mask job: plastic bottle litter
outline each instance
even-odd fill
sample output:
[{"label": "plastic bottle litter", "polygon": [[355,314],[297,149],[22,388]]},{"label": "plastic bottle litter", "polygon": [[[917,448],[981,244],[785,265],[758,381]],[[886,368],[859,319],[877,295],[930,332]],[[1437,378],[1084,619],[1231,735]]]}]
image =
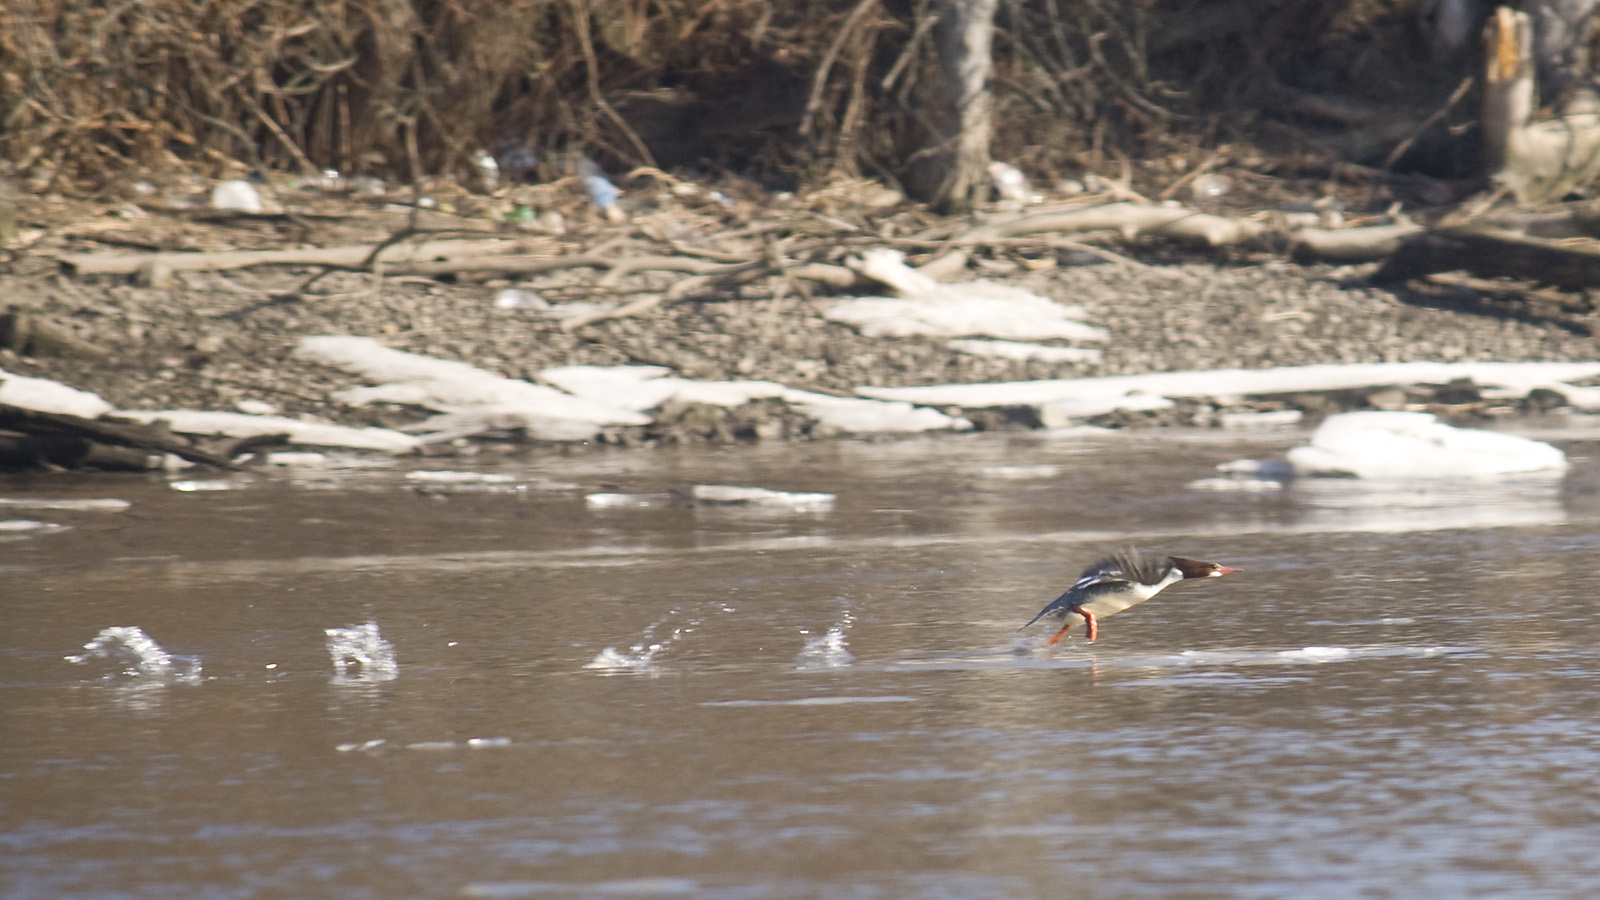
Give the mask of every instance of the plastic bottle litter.
[{"label": "plastic bottle litter", "polygon": [[608,179],[600,175],[583,175],[582,180],[597,208],[603,211],[615,205],[620,197],[619,191]]},{"label": "plastic bottle litter", "polygon": [[253,185],[244,180],[234,179],[221,182],[213,188],[210,200],[212,208],[220,210],[232,210],[253,213],[263,213],[263,204],[259,193]]},{"label": "plastic bottle litter", "polygon": [[523,138],[507,137],[498,142],[494,155],[502,176],[509,184],[532,183],[537,179],[538,155]]},{"label": "plastic bottle litter", "polygon": [[480,150],[474,155],[478,174],[484,188],[491,191],[499,187],[501,180],[501,172],[499,164],[495,157],[484,150]]},{"label": "plastic bottle litter", "polygon": [[551,304],[535,291],[515,288],[507,288],[497,291],[494,300],[495,308],[506,309],[548,309]]},{"label": "plastic bottle litter", "polygon": [[988,171],[993,181],[996,194],[1003,199],[1022,203],[1037,202],[1038,198],[1034,193],[1025,175],[1015,167],[1006,163],[996,161],[989,164]]},{"label": "plastic bottle litter", "polygon": [[1231,179],[1224,175],[1208,174],[1201,174],[1193,179],[1191,186],[1192,196],[1198,202],[1216,199],[1226,194],[1232,185]]}]

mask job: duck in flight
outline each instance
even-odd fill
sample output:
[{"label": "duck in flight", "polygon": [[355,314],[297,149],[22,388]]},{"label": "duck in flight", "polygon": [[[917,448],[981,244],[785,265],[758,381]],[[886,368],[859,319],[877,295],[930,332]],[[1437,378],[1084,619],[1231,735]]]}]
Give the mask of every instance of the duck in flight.
[{"label": "duck in flight", "polygon": [[1178,557],[1149,557],[1130,547],[1096,562],[1085,570],[1074,585],[1038,613],[1023,629],[1045,618],[1062,621],[1062,626],[1047,642],[1055,645],[1067,635],[1079,617],[1085,622],[1088,640],[1093,643],[1098,637],[1098,619],[1124,610],[1150,599],[1168,586],[1182,580],[1221,577],[1241,570],[1214,563]]}]

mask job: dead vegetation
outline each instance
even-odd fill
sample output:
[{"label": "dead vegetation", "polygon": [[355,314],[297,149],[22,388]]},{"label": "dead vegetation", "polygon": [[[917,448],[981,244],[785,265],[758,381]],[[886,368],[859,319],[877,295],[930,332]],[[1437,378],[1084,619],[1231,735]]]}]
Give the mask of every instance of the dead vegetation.
[{"label": "dead vegetation", "polygon": [[[915,189],[917,163],[945,137],[926,114],[930,67],[937,66],[933,0],[828,0],[796,5],[757,0],[428,0],[368,4],[339,0],[225,0],[199,5],[172,0],[106,5],[28,0],[0,7],[0,156],[37,191],[100,192],[129,180],[189,169],[214,178],[245,167],[307,174],[328,168],[410,182],[435,174],[469,178],[480,150],[522,142],[544,154],[547,178],[568,153],[586,153],[611,171],[647,165],[736,171],[796,186],[835,172],[866,175]],[[1395,163],[1392,152],[1434,153],[1433,168],[1452,167],[1429,138],[1471,119],[1471,104],[1445,103],[1469,63],[1423,53],[1413,4],[1402,0],[1194,2],[1190,0],[1003,0],[997,20],[994,154],[1042,178],[1076,175],[1168,149],[1201,161],[1220,144],[1249,137],[1286,153],[1285,164]]]}]

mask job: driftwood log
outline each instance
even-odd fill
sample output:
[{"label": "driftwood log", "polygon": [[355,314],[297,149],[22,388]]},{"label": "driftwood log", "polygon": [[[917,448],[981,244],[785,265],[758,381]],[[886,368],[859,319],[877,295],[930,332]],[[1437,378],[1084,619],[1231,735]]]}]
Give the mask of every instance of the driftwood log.
[{"label": "driftwood log", "polygon": [[1406,239],[1371,278],[1376,283],[1392,283],[1449,271],[1466,271],[1480,276],[1516,278],[1571,289],[1600,286],[1600,243],[1593,240],[1564,241],[1533,237],[1482,223],[1468,224],[1437,229]]},{"label": "driftwood log", "polygon": [[277,250],[111,254],[72,254],[59,257],[60,264],[71,273],[78,275],[134,275],[160,267],[168,271],[217,271],[271,265],[365,268],[377,262],[390,271],[411,273],[411,267],[437,261],[515,252],[524,248],[519,242],[510,240],[442,240],[417,243],[397,243],[387,246],[375,244],[325,248],[300,248]]},{"label": "driftwood log", "polygon": [[240,439],[226,439],[200,444],[167,430],[161,423],[145,424],[88,418],[0,404],[0,468],[96,468],[139,471],[152,467],[151,454],[171,454],[190,462],[231,469],[234,457],[261,447],[287,444],[287,434],[261,435]]}]

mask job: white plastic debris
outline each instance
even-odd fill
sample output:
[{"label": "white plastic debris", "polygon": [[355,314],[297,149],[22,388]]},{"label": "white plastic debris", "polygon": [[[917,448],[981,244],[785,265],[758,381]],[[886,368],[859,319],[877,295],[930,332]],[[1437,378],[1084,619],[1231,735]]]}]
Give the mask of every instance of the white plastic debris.
[{"label": "white plastic debris", "polygon": [[260,214],[264,209],[263,202],[257,189],[247,181],[235,179],[220,182],[213,188],[210,199],[212,208],[220,210],[229,210]]},{"label": "white plastic debris", "polygon": [[1026,176],[1015,166],[999,161],[989,163],[988,171],[993,183],[996,194],[1002,199],[1020,203],[1034,203],[1042,201],[1043,197],[1033,191]]},{"label": "white plastic debris", "polygon": [[1552,445],[1509,434],[1448,426],[1427,413],[1376,411],[1362,411],[1329,416],[1313,435],[1310,445],[1291,449],[1287,455],[1297,474],[1352,476],[1371,479],[1477,478],[1540,472],[1561,472],[1569,466],[1564,453]]},{"label": "white plastic debris", "polygon": [[497,292],[494,299],[494,307],[502,309],[528,309],[543,310],[551,308],[549,302],[536,292],[531,290],[514,288],[504,288]]}]

